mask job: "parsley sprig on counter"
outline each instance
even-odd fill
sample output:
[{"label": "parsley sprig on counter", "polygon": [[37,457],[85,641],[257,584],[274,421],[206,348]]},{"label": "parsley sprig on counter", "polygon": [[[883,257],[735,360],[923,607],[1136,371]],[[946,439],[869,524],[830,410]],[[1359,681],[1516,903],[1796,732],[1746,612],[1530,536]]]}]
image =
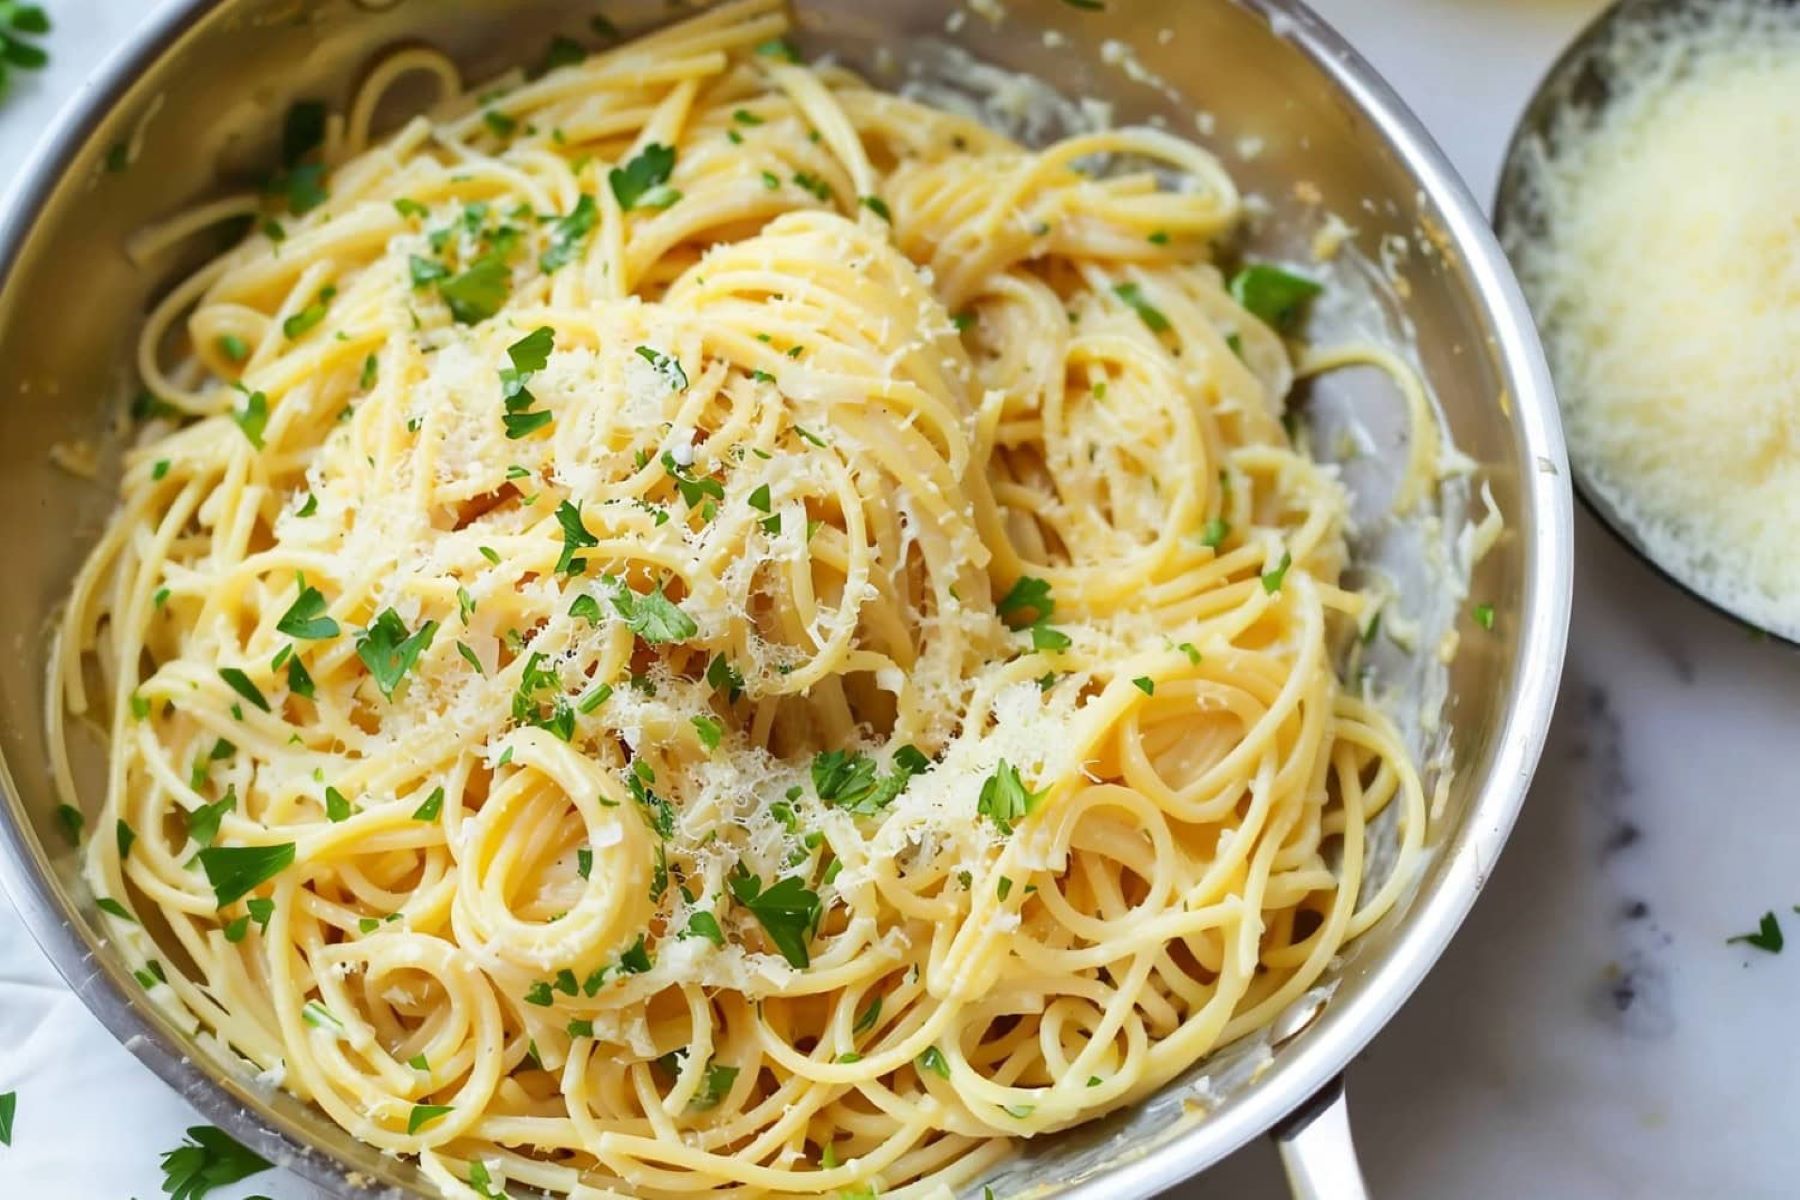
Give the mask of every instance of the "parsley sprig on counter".
[{"label": "parsley sprig on counter", "polygon": [[30,4],[0,3],[0,97],[5,93],[8,69],[39,70],[47,64],[49,56],[45,49],[26,39],[47,34],[51,28],[50,18],[44,8]]},{"label": "parsley sprig on counter", "polygon": [[195,1126],[187,1129],[183,1145],[162,1155],[163,1189],[173,1200],[202,1200],[213,1188],[231,1184],[270,1169],[271,1164],[237,1142],[223,1131],[211,1126]]}]

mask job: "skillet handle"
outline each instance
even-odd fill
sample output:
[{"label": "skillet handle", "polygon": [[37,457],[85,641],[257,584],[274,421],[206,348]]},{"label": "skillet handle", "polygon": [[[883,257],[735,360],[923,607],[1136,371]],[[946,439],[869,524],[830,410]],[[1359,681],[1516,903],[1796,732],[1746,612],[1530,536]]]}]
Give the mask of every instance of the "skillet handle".
[{"label": "skillet handle", "polygon": [[1295,1200],[1368,1200],[1352,1137],[1342,1076],[1333,1080],[1272,1132]]}]

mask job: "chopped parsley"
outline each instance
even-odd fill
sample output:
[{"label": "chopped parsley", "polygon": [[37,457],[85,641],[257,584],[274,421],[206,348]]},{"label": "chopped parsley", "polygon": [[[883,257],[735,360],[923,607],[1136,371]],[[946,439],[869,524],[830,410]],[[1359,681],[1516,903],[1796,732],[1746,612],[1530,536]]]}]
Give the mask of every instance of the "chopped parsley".
[{"label": "chopped parsley", "polygon": [[504,414],[502,419],[508,439],[520,439],[549,424],[554,415],[546,411],[530,411],[537,400],[527,386],[532,377],[547,366],[549,356],[554,347],[554,331],[545,325],[536,329],[507,348],[510,365],[499,372],[503,391]]},{"label": "chopped parsley", "polygon": [[1281,559],[1275,568],[1261,576],[1262,587],[1266,593],[1271,594],[1279,592],[1282,587],[1286,575],[1292,563],[1291,554],[1285,550]]},{"label": "chopped parsley", "polygon": [[473,324],[493,316],[505,302],[510,292],[510,271],[503,258],[495,254],[488,254],[478,259],[464,271],[439,282],[439,292],[449,307],[455,321],[464,324]]},{"label": "chopped parsley", "polygon": [[243,897],[293,863],[296,849],[295,842],[270,845],[238,847],[206,847],[199,851],[200,863],[215,894],[218,908],[222,908]]},{"label": "chopped parsley", "polygon": [[757,55],[788,63],[798,63],[802,61],[797,49],[784,38],[775,37],[758,44],[754,49]]},{"label": "chopped parsley", "polygon": [[691,1100],[690,1107],[697,1110],[707,1110],[716,1107],[732,1089],[741,1071],[737,1066],[709,1063],[706,1067],[702,1086]]},{"label": "chopped parsley", "polygon": [[1309,301],[1323,290],[1321,285],[1314,281],[1266,264],[1252,264],[1239,271],[1229,282],[1229,292],[1236,301],[1269,327],[1281,332],[1287,332],[1297,323]]},{"label": "chopped parsley", "polygon": [[1147,695],[1154,695],[1155,689],[1155,682],[1150,677],[1142,676],[1133,679],[1133,685]]},{"label": "chopped parsley", "polygon": [[555,36],[551,41],[546,51],[545,57],[537,69],[537,74],[541,76],[559,68],[579,63],[585,59],[586,53],[579,43],[565,36]]},{"label": "chopped parsley", "polygon": [[385,698],[391,701],[394,693],[420,656],[429,646],[437,629],[436,620],[427,620],[416,631],[409,634],[402,620],[391,607],[378,615],[374,623],[362,632],[356,640],[357,655],[369,670]]},{"label": "chopped parsley", "polygon": [[579,198],[575,207],[569,214],[558,219],[552,228],[548,247],[540,257],[540,266],[545,273],[552,273],[574,260],[593,229],[598,217],[598,209],[594,197],[584,193]]},{"label": "chopped parsley", "polygon": [[707,750],[712,751],[718,748],[722,739],[722,731],[719,721],[709,716],[693,716],[690,720],[700,740]]},{"label": "chopped parsley", "polygon": [[984,782],[979,795],[977,812],[990,818],[1001,834],[1010,836],[1016,824],[1035,809],[1049,791],[1033,792],[1025,786],[1016,768],[1003,759],[997,765],[994,773]]},{"label": "chopped parsley", "polygon": [[852,1029],[853,1035],[860,1035],[873,1029],[879,1020],[883,1002],[882,996],[876,994],[857,1017]]},{"label": "chopped parsley", "polygon": [[667,185],[676,161],[676,152],[672,147],[653,142],[621,167],[612,168],[608,177],[609,185],[622,210],[667,208],[681,198],[681,192]]},{"label": "chopped parsley", "polygon": [[683,391],[689,386],[689,380],[679,361],[672,356],[664,354],[646,345],[639,345],[634,352],[652,365],[674,391]]},{"label": "chopped parsley", "polygon": [[121,819],[116,822],[115,831],[117,848],[119,856],[122,861],[128,857],[137,837],[135,830],[129,823]]},{"label": "chopped parsley", "polygon": [[640,974],[648,972],[653,967],[653,961],[646,948],[644,935],[640,933],[631,947],[621,953],[619,960],[619,970],[626,974]]},{"label": "chopped parsley", "polygon": [[686,929],[678,937],[683,938],[693,936],[704,937],[717,946],[723,947],[725,943],[723,931],[713,913],[705,911],[697,911],[690,914]]},{"label": "chopped parsley", "polygon": [[327,604],[322,594],[317,589],[305,584],[303,575],[299,581],[299,591],[294,602],[279,620],[276,627],[277,631],[297,639],[326,639],[338,636],[340,629],[337,622],[325,614]]},{"label": "chopped parsley", "polygon": [[1760,921],[1759,927],[1755,932],[1737,935],[1727,939],[1727,944],[1742,943],[1771,954],[1780,953],[1784,946],[1784,936],[1774,912],[1765,912]]},{"label": "chopped parsley", "polygon": [[[1012,628],[1030,630],[1034,650],[1052,652],[1067,650],[1072,643],[1067,635],[1048,624],[1055,607],[1048,582],[1035,577],[1021,576],[997,604],[997,612]],[[1036,614],[1028,623],[1023,617],[1026,613]]]},{"label": "chopped parsley", "polygon": [[765,890],[756,875],[742,873],[731,876],[728,881],[733,897],[754,916],[785,959],[794,967],[804,968],[810,965],[809,941],[824,913],[818,895],[806,887],[803,879],[797,876],[783,877]]},{"label": "chopped parsley", "polygon": [[585,528],[579,504],[565,500],[558,506],[555,516],[562,531],[563,545],[554,571],[560,575],[574,575],[583,573],[587,566],[587,560],[575,556],[578,550],[598,546],[598,539]]},{"label": "chopped parsley", "polygon": [[98,897],[96,901],[96,907],[101,911],[120,919],[135,923],[135,919],[127,909],[118,901],[109,897]]},{"label": "chopped parsley", "polygon": [[1473,614],[1476,623],[1484,630],[1491,631],[1495,628],[1496,614],[1493,604],[1480,604],[1475,607]]},{"label": "chopped parsley", "polygon": [[315,301],[284,319],[282,328],[285,337],[290,341],[300,338],[323,322],[330,303],[336,294],[336,287],[328,285],[318,295]]},{"label": "chopped parsley", "polygon": [[407,1124],[407,1131],[409,1135],[415,1134],[423,1127],[438,1120],[454,1110],[454,1106],[446,1105],[415,1104],[410,1111]]},{"label": "chopped parsley", "polygon": [[694,619],[666,596],[660,587],[647,594],[638,594],[611,575],[603,579],[612,587],[611,603],[633,632],[647,643],[656,644],[683,641],[694,636],[699,630]]},{"label": "chopped parsley", "polygon": [[161,1155],[162,1189],[173,1200],[202,1200],[213,1188],[228,1185],[270,1169],[270,1164],[237,1142],[222,1130],[212,1126],[188,1127],[183,1145]]},{"label": "chopped parsley", "polygon": [[709,499],[716,503],[723,502],[725,494],[722,483],[709,477],[697,477],[690,467],[682,467],[668,450],[660,455],[660,460],[667,474],[675,481],[678,491],[688,508],[700,507]]},{"label": "chopped parsley", "polygon": [[347,798],[335,787],[327,786],[324,795],[328,820],[335,823],[347,820],[352,814],[352,807]]},{"label": "chopped parsley", "polygon": [[262,391],[246,392],[242,407],[233,409],[232,417],[253,447],[259,450],[264,448],[264,437],[269,415],[267,398]]},{"label": "chopped parsley", "polygon": [[824,203],[831,203],[835,195],[828,183],[807,172],[796,172],[792,178],[794,184]]},{"label": "chopped parsley", "polygon": [[237,798],[234,789],[228,789],[225,797],[215,803],[203,805],[185,814],[185,824],[188,837],[201,847],[211,846],[216,839],[223,816],[236,808]]},{"label": "chopped parsley", "polygon": [[246,360],[251,350],[243,338],[235,334],[225,334],[217,338],[215,343],[220,353],[231,363],[240,364]]},{"label": "chopped parsley", "polygon": [[1200,544],[1207,548],[1217,550],[1229,536],[1231,527],[1229,523],[1221,517],[1213,517],[1208,520],[1201,531]]},{"label": "chopped parsley", "polygon": [[415,810],[412,814],[412,819],[419,821],[436,821],[441,813],[445,797],[445,789],[441,786],[437,786],[429,795]]},{"label": "chopped parsley", "polygon": [[929,769],[930,760],[915,747],[908,745],[898,749],[893,756],[893,770],[884,777],[877,777],[877,763],[865,753],[840,750],[827,751],[816,755],[811,765],[811,775],[815,790],[821,801],[830,806],[861,815],[875,814],[885,808],[904,790],[912,777]]},{"label": "chopped parsley", "polygon": [[270,706],[263,694],[241,668],[227,667],[218,669],[219,676],[233,691],[260,710],[266,713],[271,711]]},{"label": "chopped parsley", "polygon": [[1162,333],[1170,330],[1171,325],[1166,315],[1153,305],[1143,296],[1140,286],[1133,281],[1115,286],[1113,290],[1116,296],[1134,310],[1147,327],[1153,332]]},{"label": "chopped parsley", "polygon": [[928,1047],[917,1056],[916,1063],[922,1069],[946,1079],[950,1077],[949,1067],[941,1051],[934,1045]]},{"label": "chopped parsley", "polygon": [[891,224],[893,219],[890,208],[881,197],[873,195],[866,195],[859,198],[859,203],[884,221]]}]

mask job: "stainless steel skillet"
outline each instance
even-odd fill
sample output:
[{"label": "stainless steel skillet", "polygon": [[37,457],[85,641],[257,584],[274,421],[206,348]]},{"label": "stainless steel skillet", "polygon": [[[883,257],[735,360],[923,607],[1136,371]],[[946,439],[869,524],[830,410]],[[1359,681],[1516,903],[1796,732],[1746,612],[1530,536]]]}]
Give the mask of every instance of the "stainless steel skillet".
[{"label": "stainless steel skillet", "polygon": [[[1327,210],[1355,228],[1315,331],[1322,338],[1372,331],[1404,345],[1427,379],[1452,438],[1475,462],[1509,530],[1476,570],[1466,599],[1435,580],[1428,560],[1476,502],[1447,496],[1438,530],[1393,530],[1374,520],[1401,449],[1392,392],[1356,371],[1313,384],[1305,409],[1320,429],[1352,416],[1371,431],[1375,452],[1342,467],[1368,521],[1356,551],[1390,570],[1426,636],[1383,647],[1378,661],[1422,753],[1439,755],[1442,808],[1431,826],[1428,864],[1408,902],[1346,952],[1317,1003],[1292,1011],[1266,1039],[1230,1048],[1130,1111],[1029,1145],[990,1181],[997,1194],[1135,1198],[1168,1188],[1278,1125],[1299,1194],[1350,1197],[1360,1189],[1334,1080],[1423,978],[1481,889],[1521,804],[1550,719],[1565,641],[1571,585],[1571,504],[1554,400],[1529,318],[1478,208],[1414,119],[1352,49],[1292,0],[1106,0],[1104,8],[1058,0],[1013,0],[962,14],[957,40],[981,58],[1045,78],[1066,93],[1107,99],[1119,122],[1160,118],[1221,148],[1235,176],[1268,207],[1247,241],[1253,253],[1303,260]],[[0,510],[10,513],[0,627],[14,653],[0,661],[0,881],[72,988],[137,1055],[213,1121],[337,1195],[435,1195],[416,1169],[357,1144],[310,1107],[248,1079],[227,1055],[186,1035],[147,1002],[98,933],[46,779],[41,689],[46,623],[112,501],[106,463],[96,484],[68,477],[49,461],[56,442],[101,436],[129,388],[129,347],[148,300],[206,252],[137,268],[120,251],[133,231],[271,160],[283,110],[298,95],[342,100],[352,77],[386,47],[421,40],[453,53],[475,77],[538,57],[552,33],[581,33],[591,9],[556,0],[171,0],[94,76],[55,128],[0,213],[0,358],[8,386],[0,407]],[[803,42],[869,66],[931,59],[957,6],[937,0],[800,0]],[[667,19],[664,0],[619,0],[606,15],[627,30]],[[1450,633],[1463,647],[1446,669],[1436,651]],[[1472,615],[1476,603],[1493,606],[1492,630]]]}]

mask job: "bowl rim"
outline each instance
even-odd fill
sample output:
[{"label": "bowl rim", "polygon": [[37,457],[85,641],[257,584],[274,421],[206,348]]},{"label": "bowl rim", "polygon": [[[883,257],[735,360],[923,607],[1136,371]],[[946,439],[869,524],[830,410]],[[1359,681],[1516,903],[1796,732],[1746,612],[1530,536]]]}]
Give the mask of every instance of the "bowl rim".
[{"label": "bowl rim", "polygon": [[[1518,814],[1544,744],[1557,695],[1572,604],[1573,520],[1568,466],[1550,373],[1522,292],[1480,206],[1423,125],[1373,67],[1301,0],[1221,0],[1249,12],[1300,52],[1372,126],[1403,165],[1464,259],[1470,291],[1485,317],[1514,413],[1513,434],[1522,448],[1518,499],[1531,518],[1520,527],[1524,548],[1514,686],[1493,738],[1493,753],[1433,893],[1414,902],[1354,995],[1327,1006],[1322,1017],[1290,1044],[1263,1078],[1212,1116],[1132,1160],[1069,1187],[1063,1195],[1089,1200],[1137,1200],[1178,1184],[1269,1130],[1339,1075],[1407,999],[1445,948],[1483,887]],[[269,1121],[234,1099],[231,1086],[209,1074],[142,1012],[90,950],[33,837],[15,817],[18,794],[8,764],[0,762],[0,881],[36,942],[82,1002],[111,1034],[201,1114],[272,1161],[339,1195],[359,1189],[352,1166],[281,1121]],[[189,28],[231,0],[166,0],[86,77],[50,125],[0,202],[0,290],[4,287],[46,202],[87,141],[124,94]]]}]

